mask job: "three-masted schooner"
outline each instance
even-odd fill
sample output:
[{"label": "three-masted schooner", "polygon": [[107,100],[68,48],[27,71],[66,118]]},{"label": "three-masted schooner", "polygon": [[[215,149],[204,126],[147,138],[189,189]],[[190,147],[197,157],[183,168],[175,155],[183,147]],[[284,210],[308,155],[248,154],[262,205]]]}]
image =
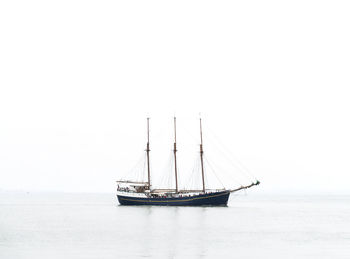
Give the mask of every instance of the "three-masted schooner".
[{"label": "three-masted schooner", "polygon": [[260,184],[257,180],[249,185],[244,186],[234,189],[206,189],[203,160],[203,153],[202,122],[200,117],[200,158],[201,168],[202,190],[180,190],[178,184],[177,162],[176,157],[177,150],[176,143],[176,117],[174,117],[174,143],[173,147],[174,165],[175,189],[152,189],[151,182],[150,161],[149,122],[149,118],[147,118],[147,142],[146,146],[147,164],[147,182],[127,180],[121,180],[116,182],[118,183],[117,196],[118,200],[121,205],[151,205],[174,206],[226,206],[231,192],[235,192],[243,189],[247,189]]}]

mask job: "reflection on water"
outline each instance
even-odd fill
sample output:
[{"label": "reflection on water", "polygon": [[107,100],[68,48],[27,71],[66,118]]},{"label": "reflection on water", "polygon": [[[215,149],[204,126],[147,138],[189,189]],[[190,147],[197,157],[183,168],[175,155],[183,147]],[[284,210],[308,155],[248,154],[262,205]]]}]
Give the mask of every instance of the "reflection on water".
[{"label": "reflection on water", "polygon": [[114,195],[104,194],[12,194],[0,193],[0,258],[108,258],[218,258],[224,257],[255,258],[259,257],[268,258],[347,258],[350,253],[350,197],[278,197],[232,196],[228,207],[130,207],[117,205]]}]

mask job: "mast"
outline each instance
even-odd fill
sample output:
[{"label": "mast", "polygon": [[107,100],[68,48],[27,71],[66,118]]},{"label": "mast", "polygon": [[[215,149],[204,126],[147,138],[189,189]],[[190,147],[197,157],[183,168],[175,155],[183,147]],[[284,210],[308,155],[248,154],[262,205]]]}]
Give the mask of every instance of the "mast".
[{"label": "mast", "polygon": [[178,183],[177,170],[177,166],[176,151],[177,153],[176,144],[176,117],[174,117],[174,150],[173,148],[174,156],[174,161],[175,175],[176,191],[177,194],[178,192]]},{"label": "mast", "polygon": [[147,161],[148,177],[148,188],[150,189],[151,184],[150,179],[151,181],[150,176],[150,169],[149,154],[150,150],[149,141],[149,118],[147,118],[147,144],[146,149],[147,157]]},{"label": "mast", "polygon": [[202,191],[205,192],[205,181],[204,174],[203,157],[203,149],[202,132],[202,128],[201,117],[200,119],[200,138],[201,142],[200,147],[200,154],[201,164],[202,180],[202,187],[203,187]]}]

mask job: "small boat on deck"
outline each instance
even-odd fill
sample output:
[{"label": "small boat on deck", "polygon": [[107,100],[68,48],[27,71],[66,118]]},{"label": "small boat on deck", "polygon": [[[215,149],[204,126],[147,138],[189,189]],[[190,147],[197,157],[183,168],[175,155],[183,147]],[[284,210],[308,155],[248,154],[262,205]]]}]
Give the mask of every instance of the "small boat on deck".
[{"label": "small boat on deck", "polygon": [[203,162],[203,153],[202,122],[201,118],[199,121],[200,131],[200,156],[202,187],[200,190],[183,190],[179,189],[178,182],[177,164],[176,155],[177,151],[176,140],[176,119],[174,116],[174,144],[173,148],[174,164],[175,189],[160,189],[152,188],[151,182],[150,161],[149,123],[149,118],[147,118],[147,142],[146,146],[147,176],[147,181],[143,182],[142,181],[122,180],[117,181],[118,185],[117,196],[120,205],[146,205],[169,206],[226,206],[231,193],[250,188],[261,183],[257,180],[248,185],[241,186],[234,189],[210,189],[206,188],[204,167]]}]

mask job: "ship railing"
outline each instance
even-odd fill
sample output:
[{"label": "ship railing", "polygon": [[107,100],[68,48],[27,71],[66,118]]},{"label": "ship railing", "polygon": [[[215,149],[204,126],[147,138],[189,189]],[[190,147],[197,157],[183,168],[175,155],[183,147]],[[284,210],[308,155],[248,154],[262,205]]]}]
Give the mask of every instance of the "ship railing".
[{"label": "ship railing", "polygon": [[176,189],[155,189],[151,190],[151,193],[163,193],[176,192]]},{"label": "ship railing", "polygon": [[149,196],[145,193],[130,192],[118,191],[117,190],[117,195],[125,195],[129,197],[146,197]]},{"label": "ship railing", "polygon": [[119,180],[115,182],[120,183],[126,183],[141,184],[148,185],[148,182],[133,181],[125,180]]},{"label": "ship railing", "polygon": [[[179,193],[202,193],[203,191],[204,190],[192,189],[186,189],[184,190],[180,190]],[[206,189],[205,191],[206,193],[211,192],[218,192],[226,190],[223,188],[221,189]]]}]

